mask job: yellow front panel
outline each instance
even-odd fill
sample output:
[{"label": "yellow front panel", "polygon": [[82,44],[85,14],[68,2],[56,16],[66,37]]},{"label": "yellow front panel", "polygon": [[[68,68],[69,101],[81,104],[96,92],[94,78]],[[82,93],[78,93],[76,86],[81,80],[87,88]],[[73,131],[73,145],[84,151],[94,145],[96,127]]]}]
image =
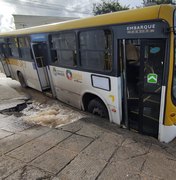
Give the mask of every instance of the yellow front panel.
[{"label": "yellow front panel", "polygon": [[[171,32],[170,47],[170,52],[169,67],[168,82],[167,86],[166,103],[166,109],[165,114],[164,125],[170,126],[174,124],[176,124],[176,108],[172,101],[172,86],[173,74],[174,56],[174,34],[175,33]],[[174,7],[173,9],[167,8],[161,8],[160,11],[160,15],[159,17],[163,19],[167,20],[167,23],[168,21],[170,27],[173,27],[173,17]]]},{"label": "yellow front panel", "polygon": [[170,49],[170,57],[169,74],[168,83],[167,87],[166,104],[165,118],[164,125],[172,125],[176,123],[176,117],[173,116],[173,113],[176,112],[176,108],[173,104],[172,99],[172,85],[173,73],[174,55],[174,37],[173,32],[171,36]]}]

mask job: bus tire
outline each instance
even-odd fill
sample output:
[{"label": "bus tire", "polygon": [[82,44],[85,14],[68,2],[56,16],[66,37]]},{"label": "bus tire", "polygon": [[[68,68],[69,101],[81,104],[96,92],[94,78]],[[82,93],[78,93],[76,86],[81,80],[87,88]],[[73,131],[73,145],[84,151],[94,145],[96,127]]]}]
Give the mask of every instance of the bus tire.
[{"label": "bus tire", "polygon": [[93,113],[91,114],[97,115],[103,118],[109,119],[108,111],[105,105],[99,98],[94,98],[96,99],[92,99],[89,103],[87,108],[88,112]]},{"label": "bus tire", "polygon": [[23,88],[26,88],[27,86],[27,85],[24,78],[22,73],[20,72],[18,72],[18,78],[20,83]]}]

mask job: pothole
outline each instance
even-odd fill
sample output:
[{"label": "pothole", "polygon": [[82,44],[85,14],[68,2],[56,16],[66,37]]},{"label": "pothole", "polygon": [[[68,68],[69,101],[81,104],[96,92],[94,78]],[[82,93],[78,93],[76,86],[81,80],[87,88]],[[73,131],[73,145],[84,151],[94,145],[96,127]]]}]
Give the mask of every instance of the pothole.
[{"label": "pothole", "polygon": [[1,114],[10,116],[14,116],[18,118],[22,121],[28,124],[35,125],[39,125],[57,128],[58,127],[68,124],[72,123],[86,116],[84,113],[74,110],[73,109],[57,103],[49,104],[49,105],[41,103],[34,101],[27,100],[29,101],[23,101],[15,106],[1,110],[0,111]]},{"label": "pothole", "polygon": [[5,109],[1,110],[0,113],[6,115],[10,115],[8,116],[13,115],[16,117],[20,117],[24,115],[23,114],[21,111],[25,109],[26,107],[27,109],[27,102],[24,101],[23,103],[19,104],[14,107],[12,107]]}]

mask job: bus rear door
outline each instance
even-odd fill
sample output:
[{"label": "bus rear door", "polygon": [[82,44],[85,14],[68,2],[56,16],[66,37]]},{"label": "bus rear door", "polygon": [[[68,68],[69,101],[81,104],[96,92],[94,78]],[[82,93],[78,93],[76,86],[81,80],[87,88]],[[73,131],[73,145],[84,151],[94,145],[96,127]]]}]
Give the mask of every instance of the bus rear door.
[{"label": "bus rear door", "polygon": [[32,43],[31,48],[32,46],[32,51],[38,74],[41,85],[42,90],[48,89],[50,88],[49,79],[46,66],[47,66],[47,61],[48,57],[47,54],[47,44],[44,42],[40,42],[36,43]]},{"label": "bus rear door", "polygon": [[41,85],[41,89],[44,90],[50,89],[50,81],[47,66],[48,68],[48,63],[49,57],[48,52],[47,35],[48,34],[34,34],[36,35],[31,35],[31,47],[34,61],[35,67],[37,71],[39,80]]}]

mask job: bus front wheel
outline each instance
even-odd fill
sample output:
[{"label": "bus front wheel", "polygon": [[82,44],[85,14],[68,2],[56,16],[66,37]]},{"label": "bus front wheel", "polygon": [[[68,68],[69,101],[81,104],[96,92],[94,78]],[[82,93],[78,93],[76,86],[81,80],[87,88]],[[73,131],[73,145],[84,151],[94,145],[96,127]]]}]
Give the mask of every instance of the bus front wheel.
[{"label": "bus front wheel", "polygon": [[23,88],[26,88],[27,86],[24,78],[21,72],[18,72],[18,78],[20,83]]},{"label": "bus front wheel", "polygon": [[92,114],[97,115],[103,118],[107,118],[107,119],[109,118],[108,113],[108,111],[105,105],[100,99],[96,98],[94,99],[93,99],[89,102],[87,110],[89,111],[87,112],[94,113]]}]

